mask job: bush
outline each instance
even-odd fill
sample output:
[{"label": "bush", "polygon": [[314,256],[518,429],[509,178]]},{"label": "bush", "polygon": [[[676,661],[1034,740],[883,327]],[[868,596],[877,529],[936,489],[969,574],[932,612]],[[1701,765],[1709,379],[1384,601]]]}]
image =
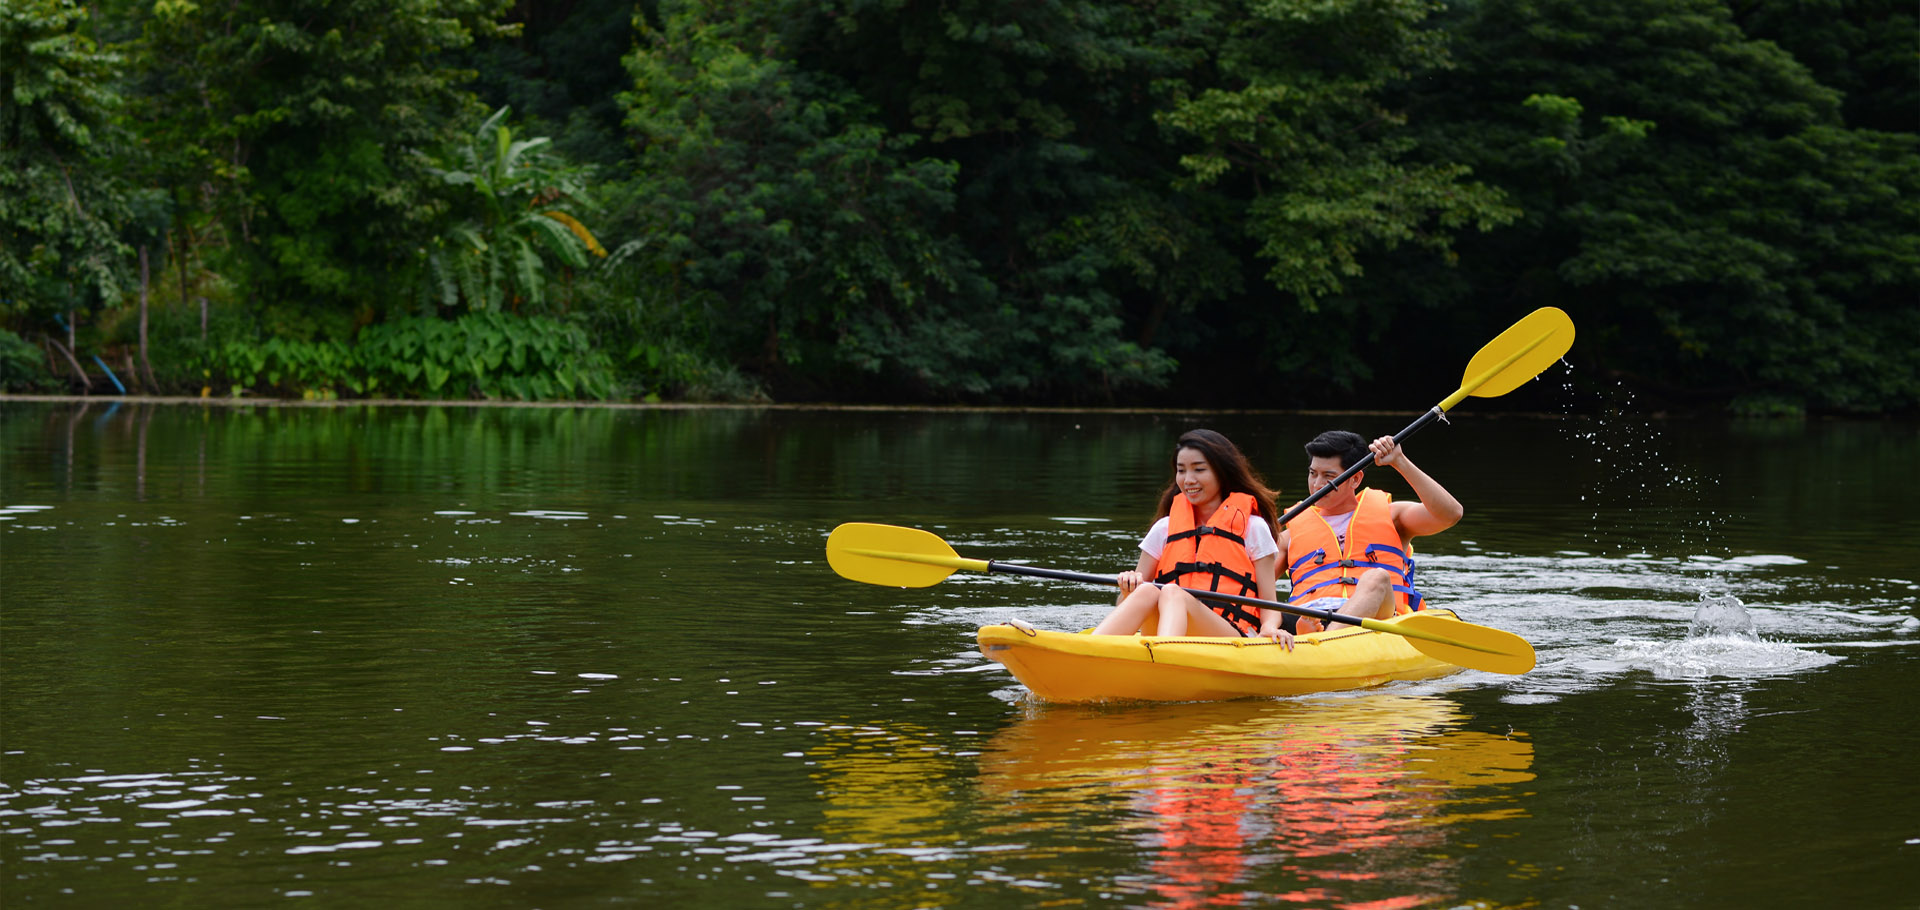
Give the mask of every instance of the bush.
[{"label": "bush", "polygon": [[469,313],[451,321],[428,318],[414,318],[371,326],[361,332],[356,348],[366,379],[365,392],[397,392],[425,397],[472,396],[526,400],[607,398],[613,390],[613,370],[608,356],[592,347],[583,328],[544,317],[520,317],[497,311]]},{"label": "bush", "polygon": [[521,317],[495,311],[469,313],[451,321],[419,316],[365,327],[351,345],[333,340],[299,341],[275,336],[263,342],[227,339],[204,352],[202,366],[211,384],[228,384],[236,396],[248,389],[323,398],[341,395],[539,400],[608,398],[614,388],[612,364],[605,353],[593,349],[581,327],[542,317]]},{"label": "bush", "polygon": [[0,392],[36,392],[59,388],[59,381],[47,371],[46,354],[42,349],[11,331],[0,329]]}]

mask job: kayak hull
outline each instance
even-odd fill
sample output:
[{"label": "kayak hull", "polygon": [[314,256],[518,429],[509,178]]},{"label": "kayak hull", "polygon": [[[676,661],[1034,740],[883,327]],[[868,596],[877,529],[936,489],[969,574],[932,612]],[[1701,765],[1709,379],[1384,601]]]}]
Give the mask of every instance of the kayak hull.
[{"label": "kayak hull", "polygon": [[[1100,636],[1021,629],[1011,625],[983,626],[976,635],[980,650],[987,657],[1002,664],[1039,699],[1050,702],[1141,701],[1201,701],[1297,695],[1377,686],[1393,681],[1435,678],[1457,672],[1461,667],[1420,653],[1402,636],[1345,626],[1298,637],[1291,652],[1271,640],[1196,637]],[[1454,618],[1449,611],[1433,610],[1424,612]]]}]

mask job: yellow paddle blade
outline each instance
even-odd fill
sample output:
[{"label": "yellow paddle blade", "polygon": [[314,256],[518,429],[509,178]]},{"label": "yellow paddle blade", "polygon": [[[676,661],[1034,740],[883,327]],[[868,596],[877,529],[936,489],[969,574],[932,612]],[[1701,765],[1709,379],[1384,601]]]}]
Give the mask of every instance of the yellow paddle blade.
[{"label": "yellow paddle blade", "polygon": [[926,587],[939,583],[957,570],[988,571],[987,561],[960,557],[941,537],[923,530],[873,523],[846,523],[834,528],[827,543],[827,555],[830,566],[843,577],[864,583],[898,587]]},{"label": "yellow paddle blade", "polygon": [[1405,636],[1415,648],[1425,654],[1466,668],[1518,676],[1533,669],[1536,661],[1534,649],[1525,640],[1510,632],[1444,617],[1416,612],[1398,616],[1390,620],[1363,619],[1362,626],[1371,630]]},{"label": "yellow paddle blade", "polygon": [[1558,308],[1546,307],[1535,311],[1507,329],[1477,352],[1466,367],[1461,388],[1439,406],[1445,412],[1469,395],[1480,397],[1495,397],[1506,394],[1537,375],[1562,357],[1570,348],[1575,336],[1575,329],[1569,316]]}]

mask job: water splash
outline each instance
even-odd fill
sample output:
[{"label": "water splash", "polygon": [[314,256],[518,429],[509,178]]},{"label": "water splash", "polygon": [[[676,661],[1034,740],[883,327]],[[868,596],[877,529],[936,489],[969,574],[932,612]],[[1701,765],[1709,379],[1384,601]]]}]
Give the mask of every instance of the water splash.
[{"label": "water splash", "polygon": [[1738,598],[1729,593],[1716,596],[1704,595],[1691,622],[1688,639],[1719,637],[1742,638],[1751,641],[1759,641],[1753,617]]},{"label": "water splash", "polygon": [[1586,392],[1575,387],[1570,364],[1561,385],[1563,412],[1586,415],[1562,424],[1560,435],[1570,446],[1573,462],[1587,467],[1578,500],[1592,509],[1587,540],[1596,545],[1615,543],[1618,539],[1604,532],[1603,507],[1624,504],[1639,514],[1656,519],[1662,537],[1697,547],[1712,540],[1729,517],[1703,507],[1719,478],[1692,474],[1675,465],[1660,424],[1641,410],[1631,389],[1618,380],[1611,387]]},{"label": "water splash", "polygon": [[1692,679],[1767,676],[1814,668],[1836,662],[1842,658],[1782,642],[1764,640],[1758,635],[1752,615],[1738,598],[1730,594],[1703,594],[1684,640],[1677,642],[1652,642],[1625,639],[1615,642],[1619,662],[1631,668],[1648,670],[1660,679]]}]

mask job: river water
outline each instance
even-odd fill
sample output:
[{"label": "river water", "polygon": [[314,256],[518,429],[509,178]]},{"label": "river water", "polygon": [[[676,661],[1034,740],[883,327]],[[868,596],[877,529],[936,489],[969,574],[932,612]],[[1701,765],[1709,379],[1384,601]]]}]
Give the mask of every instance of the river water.
[{"label": "river water", "polygon": [[1410,441],[1408,453],[1467,505],[1462,524],[1421,544],[1423,585],[1434,602],[1529,639],[1541,661],[1528,676],[1459,675],[1356,693],[1201,705],[1040,705],[972,646],[978,625],[1019,617],[1043,628],[1082,629],[1105,613],[1112,591],[1076,584],[962,574],[930,589],[882,589],[837,578],[822,551],[836,523],[866,520],[932,529],[965,555],[1105,573],[1131,565],[1179,430],[1205,424],[1231,435],[1289,496],[1300,495],[1304,439],[1331,426],[1388,434],[1412,416],[451,407],[213,407],[10,401],[0,401],[0,897],[5,906],[567,906],[936,907],[1741,907],[1920,906],[1920,811],[1913,704],[1920,681],[1920,429],[1910,423],[1665,421],[1615,405],[1593,419],[1457,416]]}]

